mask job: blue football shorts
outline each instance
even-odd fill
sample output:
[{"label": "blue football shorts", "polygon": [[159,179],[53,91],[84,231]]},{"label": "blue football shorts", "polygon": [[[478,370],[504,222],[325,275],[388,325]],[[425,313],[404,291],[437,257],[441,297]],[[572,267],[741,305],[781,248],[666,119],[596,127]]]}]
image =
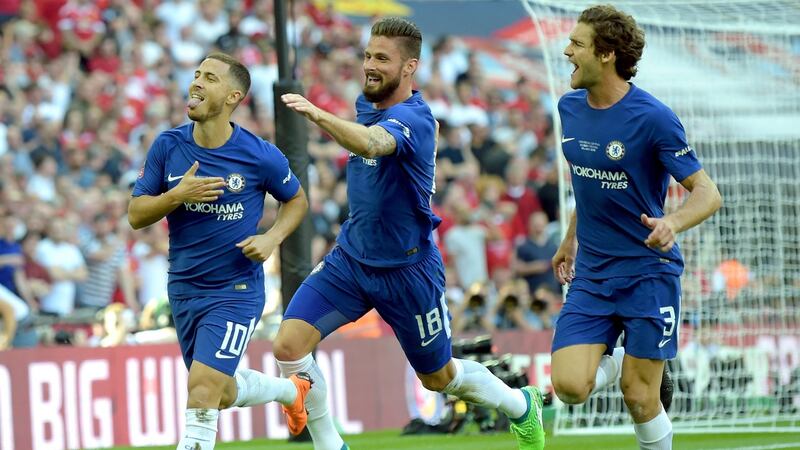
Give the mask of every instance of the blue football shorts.
[{"label": "blue football shorts", "polygon": [[620,335],[624,330],[623,345],[627,354],[643,359],[667,360],[676,357],[678,346],[678,333],[680,325],[680,277],[669,274],[656,274],[644,276],[611,278],[606,280],[592,280],[577,277],[570,285],[566,301],[556,322],[552,346],[552,351],[573,345],[588,344],[607,344],[606,354],[611,353]]},{"label": "blue football shorts", "polygon": [[244,354],[256,325],[261,318],[266,299],[262,296],[258,298],[238,298],[198,297],[186,299],[170,300],[175,325],[183,358],[188,369],[195,360],[231,376],[233,376],[241,358]]},{"label": "blue football shorts", "polygon": [[434,246],[430,254],[415,264],[398,268],[378,268],[361,264],[337,245],[311,273],[294,295],[284,315],[284,319],[299,319],[311,324],[325,337],[346,323],[355,321],[374,308],[392,328],[413,368],[421,374],[433,373],[445,366],[451,360],[451,341],[450,318],[444,297],[445,283],[444,267],[440,253]]}]

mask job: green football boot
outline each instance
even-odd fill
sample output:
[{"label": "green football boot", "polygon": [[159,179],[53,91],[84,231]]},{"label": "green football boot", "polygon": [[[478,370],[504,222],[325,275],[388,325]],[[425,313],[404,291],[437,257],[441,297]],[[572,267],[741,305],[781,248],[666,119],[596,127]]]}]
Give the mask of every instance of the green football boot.
[{"label": "green football boot", "polygon": [[538,388],[532,386],[528,386],[521,389],[527,401],[527,410],[519,419],[511,419],[510,429],[517,439],[519,450],[544,450],[545,436],[542,417],[543,399],[542,395]]}]

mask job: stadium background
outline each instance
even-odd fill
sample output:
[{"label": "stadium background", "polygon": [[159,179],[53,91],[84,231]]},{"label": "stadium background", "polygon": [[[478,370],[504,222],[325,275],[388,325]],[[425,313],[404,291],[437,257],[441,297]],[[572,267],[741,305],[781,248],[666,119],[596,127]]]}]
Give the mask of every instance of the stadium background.
[{"label": "stadium background", "polygon": [[[132,232],[125,219],[128,197],[150,143],[160,131],[185,122],[185,95],[196,63],[214,47],[235,55],[248,65],[254,80],[248,102],[237,110],[233,120],[274,142],[272,83],[277,79],[274,44],[273,0],[236,1],[8,0],[0,3],[3,31],[0,49],[0,199],[0,255],[23,255],[25,280],[14,279],[3,266],[2,284],[34,305],[33,311],[19,313],[14,349],[0,352],[0,450],[35,448],[103,448],[113,445],[163,445],[175,442],[181,428],[185,373],[166,314],[166,230],[163,224]],[[374,14],[406,14],[421,26],[426,39],[417,84],[443,126],[438,155],[436,211],[444,220],[437,237],[448,264],[448,296],[456,338],[493,331],[496,352],[522,354],[531,382],[548,388],[548,350],[552,321],[561,304],[550,275],[526,276],[522,259],[549,259],[558,241],[558,173],[544,66],[531,43],[530,19],[517,1],[336,2],[340,9],[326,7],[327,2],[290,1],[289,36],[297,55],[296,74],[311,101],[343,117],[353,118],[353,102],[362,82],[360,51],[367,39]],[[331,382],[331,405],[344,432],[402,427],[414,415],[436,415],[440,406],[413,381],[389,329],[374,315],[340,331],[321,347],[320,361]],[[327,251],[347,213],[343,168],[348,153],[309,126],[311,216],[313,225],[312,264]],[[219,428],[222,441],[287,436],[276,407],[226,413]],[[275,371],[268,345],[280,320],[280,269],[275,256],[266,265],[269,303],[247,359],[251,367]],[[734,259],[722,260],[698,276],[702,295],[736,296],[750,281],[747,268]],[[778,372],[791,375],[798,369],[798,337],[740,343],[770,354]],[[712,337],[694,337],[688,327],[682,337],[683,344]],[[266,207],[263,228],[274,218],[275,204]],[[372,389],[363,388],[373,377],[383,380]]]}]

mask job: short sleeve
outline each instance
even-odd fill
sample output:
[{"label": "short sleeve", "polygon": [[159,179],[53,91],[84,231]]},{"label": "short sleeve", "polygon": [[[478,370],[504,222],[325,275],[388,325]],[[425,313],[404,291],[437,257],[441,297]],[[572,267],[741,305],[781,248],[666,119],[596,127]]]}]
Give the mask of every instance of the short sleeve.
[{"label": "short sleeve", "polygon": [[132,193],[133,197],[144,195],[155,196],[159,195],[166,191],[166,186],[164,182],[164,170],[167,151],[166,142],[163,133],[154,141],[149,150],[144,165],[140,170]]},{"label": "short sleeve", "polygon": [[433,142],[433,132],[435,128],[432,117],[431,118],[430,124],[424,122],[424,116],[418,116],[411,108],[405,107],[395,107],[390,110],[383,120],[377,123],[394,137],[396,144],[396,152],[398,156],[404,156],[413,155],[418,150],[415,145],[421,145],[426,142]]},{"label": "short sleeve", "polygon": [[693,148],[688,144],[683,126],[675,113],[668,108],[664,108],[654,115],[653,140],[660,161],[671,175],[679,182],[698,171],[702,166]]},{"label": "short sleeve", "polygon": [[286,202],[296,195],[300,187],[300,183],[289,167],[289,162],[282,152],[275,146],[265,141],[266,156],[262,163],[262,173],[264,176],[264,190],[280,202]]}]

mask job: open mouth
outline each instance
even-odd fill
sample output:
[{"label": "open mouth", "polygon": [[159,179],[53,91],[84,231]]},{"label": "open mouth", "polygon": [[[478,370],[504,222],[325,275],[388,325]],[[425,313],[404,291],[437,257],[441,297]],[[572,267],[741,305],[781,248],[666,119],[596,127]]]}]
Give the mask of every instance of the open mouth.
[{"label": "open mouth", "polygon": [[196,93],[192,93],[194,94],[191,94],[188,102],[188,106],[191,110],[192,109],[196,108],[203,100],[204,102],[204,97]]},{"label": "open mouth", "polygon": [[576,71],[577,71],[579,67],[578,64],[577,64],[573,62],[572,65],[573,63],[574,68],[572,72],[573,75]]},{"label": "open mouth", "polygon": [[369,85],[376,85],[380,83],[381,79],[380,77],[373,75],[367,75],[366,78],[366,84]]}]

